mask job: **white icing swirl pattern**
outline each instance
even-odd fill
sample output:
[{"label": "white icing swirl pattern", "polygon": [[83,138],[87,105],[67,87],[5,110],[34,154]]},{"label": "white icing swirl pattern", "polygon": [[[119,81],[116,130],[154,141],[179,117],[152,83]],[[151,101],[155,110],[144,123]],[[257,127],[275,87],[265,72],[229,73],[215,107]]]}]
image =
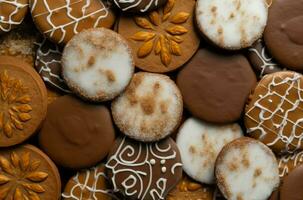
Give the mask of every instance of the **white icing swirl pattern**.
[{"label": "white icing swirl pattern", "polygon": [[293,154],[287,155],[282,156],[279,160],[279,174],[280,178],[282,178],[287,175],[289,174],[289,172],[298,166],[302,164],[303,164],[303,151],[300,151]]},{"label": "white icing swirl pattern", "polygon": [[[246,112],[245,117],[257,125],[254,127],[247,127],[247,132],[252,135],[256,133],[261,133],[258,137],[270,147],[274,146],[278,143],[283,144],[283,148],[280,153],[292,153],[302,148],[303,132],[303,117],[298,117],[303,108],[302,109],[303,102],[302,75],[294,72],[279,72],[267,76],[264,78],[271,78],[270,83],[264,85],[262,79],[257,87],[263,88],[267,93],[260,94],[258,98]],[[262,140],[269,134],[275,138],[269,141]],[[273,99],[278,99],[278,102],[275,102],[275,105],[272,105]],[[253,115],[250,113],[256,113],[257,110],[259,115]],[[283,88],[280,92],[275,88]],[[273,120],[274,116],[276,118],[280,118],[280,120]],[[272,124],[273,128],[269,128],[268,124]],[[285,73],[290,75],[279,76]],[[291,130],[288,133],[287,129]],[[290,97],[292,95],[296,97]]]},{"label": "white icing swirl pattern", "polygon": [[[141,6],[141,4],[145,4],[146,2],[146,0],[114,0],[115,4],[123,11],[127,11],[137,7]],[[139,11],[143,13],[147,11],[154,5],[154,6],[158,6],[159,0],[148,0],[149,2]]]},{"label": "white icing swirl pattern", "polygon": [[0,12],[0,30],[4,32],[9,32],[13,27],[14,26],[21,24],[24,18],[25,17],[23,17],[17,20],[13,18],[20,12],[21,9],[26,9],[24,8],[28,7],[28,3],[22,3],[18,0],[1,0],[0,3],[1,10],[6,8],[5,7],[7,6],[16,8],[8,15],[10,16],[4,16],[2,12]]},{"label": "white icing swirl pattern", "polygon": [[[167,192],[175,185],[169,185],[168,177],[177,180],[182,177],[176,177],[176,169],[181,170],[182,165],[180,162],[180,155],[178,160],[177,157],[177,152],[172,148],[171,143],[167,142],[165,147],[161,146],[157,143],[134,143],[134,145],[124,137],[114,155],[111,155],[106,165],[106,167],[113,173],[111,178],[114,188],[115,193],[119,191],[129,197],[131,196],[135,198],[143,200],[146,199],[160,200],[164,199]],[[156,180],[154,174],[159,173],[159,169],[162,176]],[[116,180],[122,177],[125,177],[121,184]],[[120,184],[123,189],[119,188]]]}]

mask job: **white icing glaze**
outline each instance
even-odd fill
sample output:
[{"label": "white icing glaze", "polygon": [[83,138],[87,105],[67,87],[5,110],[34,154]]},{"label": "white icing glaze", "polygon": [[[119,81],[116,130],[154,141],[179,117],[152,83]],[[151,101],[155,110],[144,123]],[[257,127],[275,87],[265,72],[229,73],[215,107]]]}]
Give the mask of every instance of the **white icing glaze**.
[{"label": "white icing glaze", "polygon": [[303,151],[301,151],[293,154],[287,155],[282,156],[279,160],[279,168],[280,174],[279,174],[281,178],[287,175],[290,171],[289,165],[292,165],[292,167],[297,167],[299,165],[303,164]]},{"label": "white icing glaze", "polygon": [[[289,118],[289,114],[295,111],[302,110],[301,106],[303,102],[303,98],[302,93],[303,92],[301,80],[303,75],[297,73],[293,73],[293,76],[283,78],[278,75],[280,73],[269,75],[273,76],[271,82],[266,86],[262,84],[262,80],[257,87],[262,87],[267,89],[267,93],[263,95],[259,95],[259,99],[254,102],[253,106],[248,110],[246,112],[245,116],[254,122],[258,125],[254,127],[248,127],[247,131],[250,135],[258,132],[261,133],[259,137],[260,139],[264,138],[268,134],[272,134],[277,137],[271,141],[267,142],[266,145],[270,147],[274,145],[279,141],[283,143],[285,147],[281,153],[287,152],[288,153],[292,153],[297,150],[301,148],[301,142],[303,139],[303,132],[297,133],[298,132],[297,128],[303,129],[303,127],[299,124],[303,122],[303,118],[299,118],[295,121],[291,121]],[[276,97],[278,96],[281,100],[274,107],[270,108],[264,107],[263,103],[265,99],[272,97]],[[298,99],[293,102],[288,99],[289,92],[294,89],[297,90]],[[272,89],[272,88],[285,86],[287,87],[283,95]],[[250,113],[255,109],[261,110],[256,120]],[[270,121],[276,129],[276,131],[271,129],[263,124]],[[283,130],[288,124],[292,124],[292,129],[290,133]],[[274,116],[280,116],[282,120],[280,123],[275,122],[272,120]],[[282,107],[286,103],[291,106],[288,110],[284,110]],[[293,140],[298,140],[295,144]],[[270,110],[275,109],[272,111]]]},{"label": "white icing glaze", "polygon": [[[121,9],[123,10],[121,11],[127,11],[134,8],[139,6],[142,2],[147,1],[145,0],[114,0],[115,4]],[[150,9],[152,5],[153,5],[157,6],[159,1],[160,0],[149,0],[149,3],[142,9],[140,9],[140,12],[145,12]]]},{"label": "white icing glaze", "polygon": [[[118,200],[118,198],[114,195],[112,190],[108,189],[101,189],[97,188],[97,185],[100,178],[108,180],[108,179],[104,172],[98,172],[98,167],[95,167],[90,170],[85,170],[85,174],[84,183],[80,182],[79,177],[79,173],[72,179],[75,183],[70,192],[71,193],[63,193],[61,197],[71,199],[78,200],[86,200],[86,198],[84,199],[83,196],[85,192],[85,191],[89,191],[90,195],[89,199],[92,200],[98,200],[97,196],[95,196],[99,193],[104,194],[110,196],[114,199]],[[88,184],[91,176],[93,176],[94,181],[91,187]],[[74,192],[77,191],[81,191],[80,196],[77,196]],[[90,173],[94,172],[93,173],[93,174]]]},{"label": "white icing glaze", "polygon": [[[4,32],[7,32],[11,30],[13,26],[13,25],[17,25],[21,24],[24,18],[19,19],[21,20],[15,21],[14,20],[14,15],[18,14],[19,11],[24,8],[28,6],[28,3],[20,3],[20,1],[18,0],[1,0],[0,3],[0,5],[1,9],[5,9],[3,7],[7,5],[9,5],[15,7],[14,11],[12,11],[8,17],[6,16],[1,15],[1,11],[0,14],[0,30]],[[1,25],[1,24],[5,24],[9,26],[7,28],[2,26]]]},{"label": "white icing glaze", "polygon": [[[170,185],[167,185],[167,180],[165,177],[159,178],[156,182],[157,188],[152,188],[152,184],[155,180],[154,181],[153,171],[155,170],[152,163],[156,163],[155,159],[151,159],[151,157],[166,161],[171,160],[175,160],[177,153],[172,148],[170,144],[165,148],[158,147],[158,143],[138,143],[139,147],[137,152],[135,152],[135,148],[129,144],[125,144],[126,137],[124,137],[119,145],[117,150],[108,160],[106,167],[111,171],[113,175],[111,179],[114,187],[114,191],[119,191],[119,188],[117,186],[116,176],[120,173],[124,173],[128,177],[121,183],[124,189],[123,191],[125,195],[138,197],[138,199],[143,199],[149,195],[154,200],[161,200],[165,198],[165,193]],[[182,164],[176,161],[176,162],[171,168],[169,172],[167,172],[167,166],[163,166],[161,170],[163,174],[171,172],[173,176],[175,173],[175,168],[182,167]],[[143,184],[144,180],[149,180],[145,187]],[[135,187],[139,185],[139,190],[135,190]],[[142,171],[138,170],[138,167],[142,167]],[[159,155],[159,153],[169,155]],[[130,158],[134,157],[134,159]]]},{"label": "white icing glaze", "polygon": [[[52,0],[32,0],[31,7],[31,11],[33,19],[35,20],[35,18],[40,17],[47,14],[46,20],[48,24],[51,28],[47,30],[44,30],[43,34],[48,34],[51,38],[58,30],[62,34],[59,43],[63,42],[66,36],[66,31],[65,29],[69,26],[73,26],[73,30],[74,36],[82,30],[78,30],[78,26],[81,21],[91,17],[99,15],[94,24],[91,28],[99,27],[98,26],[100,21],[108,16],[109,12],[108,3],[105,4],[100,0],[97,1],[100,5],[101,9],[92,11],[91,6],[92,2],[96,1],[95,0],[85,0],[86,4],[83,7],[81,11],[82,16],[78,17],[73,15],[72,12],[72,5],[83,1],[83,0],[74,1],[70,0],[66,0],[66,4],[63,6],[51,9]],[[65,24],[55,25],[56,24],[52,19],[54,18],[53,15],[62,10],[64,11],[67,10],[67,11],[66,15],[69,17],[71,21]],[[37,8],[36,10],[36,6],[38,2],[38,1],[43,1],[44,5],[44,8],[48,11],[44,13],[39,13]]]}]

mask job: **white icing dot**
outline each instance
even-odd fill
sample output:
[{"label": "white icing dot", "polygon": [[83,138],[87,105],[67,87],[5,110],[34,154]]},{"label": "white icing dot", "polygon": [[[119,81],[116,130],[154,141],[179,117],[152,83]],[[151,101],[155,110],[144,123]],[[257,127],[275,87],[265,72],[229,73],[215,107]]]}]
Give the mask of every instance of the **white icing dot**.
[{"label": "white icing dot", "polygon": [[272,103],[273,102],[272,99],[267,100]]},{"label": "white icing dot", "polygon": [[167,162],[165,160],[160,160],[162,161],[159,163],[164,164]]},{"label": "white icing dot", "polygon": [[168,170],[167,169],[166,167],[162,167],[161,169],[162,173],[164,173]]},{"label": "white icing dot", "polygon": [[150,164],[155,165],[156,163],[155,159],[151,159],[150,162]]}]

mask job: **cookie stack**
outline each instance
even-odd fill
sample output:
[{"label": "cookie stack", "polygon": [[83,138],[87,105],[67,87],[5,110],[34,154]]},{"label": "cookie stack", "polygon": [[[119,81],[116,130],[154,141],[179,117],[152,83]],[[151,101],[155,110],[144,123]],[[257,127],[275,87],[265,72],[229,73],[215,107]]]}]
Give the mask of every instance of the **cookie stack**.
[{"label": "cookie stack", "polygon": [[303,0],[297,0],[124,0],[1,0],[0,8],[0,199],[7,200],[172,200],[302,200],[303,172],[303,110],[303,75]]}]

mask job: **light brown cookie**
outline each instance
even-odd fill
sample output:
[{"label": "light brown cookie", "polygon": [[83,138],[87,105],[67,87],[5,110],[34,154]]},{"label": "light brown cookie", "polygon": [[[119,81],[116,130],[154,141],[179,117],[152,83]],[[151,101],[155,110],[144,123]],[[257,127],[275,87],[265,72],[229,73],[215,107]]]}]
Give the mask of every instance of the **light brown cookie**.
[{"label": "light brown cookie", "polygon": [[299,151],[292,154],[288,154],[281,156],[278,157],[279,169],[280,178],[284,178],[285,177],[293,170],[297,167],[303,164],[303,151]]}]

